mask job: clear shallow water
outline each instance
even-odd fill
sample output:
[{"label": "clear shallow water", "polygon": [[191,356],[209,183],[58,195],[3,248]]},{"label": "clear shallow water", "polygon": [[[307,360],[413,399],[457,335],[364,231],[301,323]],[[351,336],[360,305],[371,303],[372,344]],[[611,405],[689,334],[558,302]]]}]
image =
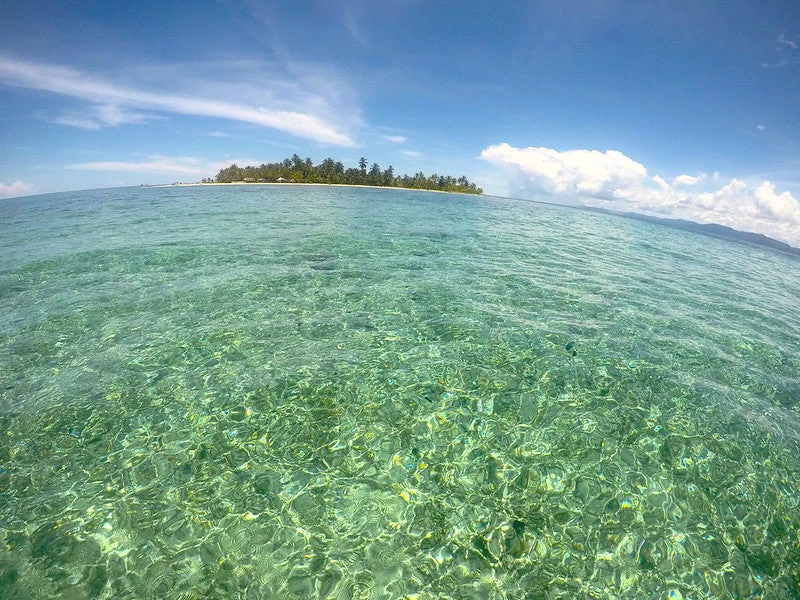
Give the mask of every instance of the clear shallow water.
[{"label": "clear shallow water", "polygon": [[792,257],[644,223],[562,208],[496,199],[386,190],[312,187],[239,186],[103,190],[6,201],[0,209],[0,598],[795,598],[800,596],[800,263]]}]

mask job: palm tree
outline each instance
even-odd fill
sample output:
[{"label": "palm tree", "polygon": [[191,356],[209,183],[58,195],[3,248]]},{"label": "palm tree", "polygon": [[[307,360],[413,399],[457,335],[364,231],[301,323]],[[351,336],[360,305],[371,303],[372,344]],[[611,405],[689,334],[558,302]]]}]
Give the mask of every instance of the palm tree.
[{"label": "palm tree", "polygon": [[382,172],[380,167],[377,163],[373,163],[370,169],[369,174],[369,181],[368,179],[370,185],[381,185],[381,180]]},{"label": "palm tree", "polygon": [[394,186],[394,168],[390,165],[383,173],[383,182],[382,182],[384,186]]}]

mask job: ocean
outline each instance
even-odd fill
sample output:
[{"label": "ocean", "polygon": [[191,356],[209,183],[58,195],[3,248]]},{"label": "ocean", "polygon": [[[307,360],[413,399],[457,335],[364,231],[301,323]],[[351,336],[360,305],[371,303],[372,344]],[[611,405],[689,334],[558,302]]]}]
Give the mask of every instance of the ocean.
[{"label": "ocean", "polygon": [[5,200],[0,209],[0,598],[561,599],[799,598],[800,585],[800,263],[794,256],[617,216],[516,200],[401,190],[290,185],[112,188]]}]

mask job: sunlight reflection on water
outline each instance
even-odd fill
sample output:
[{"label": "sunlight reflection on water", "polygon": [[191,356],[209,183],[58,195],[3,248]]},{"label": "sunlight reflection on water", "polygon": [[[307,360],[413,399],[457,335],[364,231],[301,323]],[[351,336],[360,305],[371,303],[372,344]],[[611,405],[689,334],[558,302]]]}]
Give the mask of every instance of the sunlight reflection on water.
[{"label": "sunlight reflection on water", "polygon": [[794,598],[800,593],[800,488],[797,481],[800,380],[797,261],[771,252],[615,217],[509,200],[401,191],[290,186],[102,190],[25,199],[3,206],[0,344],[0,597],[560,598]]}]

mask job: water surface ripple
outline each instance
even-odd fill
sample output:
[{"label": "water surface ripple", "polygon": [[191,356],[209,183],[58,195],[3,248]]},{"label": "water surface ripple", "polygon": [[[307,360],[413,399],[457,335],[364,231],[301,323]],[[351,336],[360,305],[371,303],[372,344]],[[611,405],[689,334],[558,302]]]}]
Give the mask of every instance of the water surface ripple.
[{"label": "water surface ripple", "polygon": [[282,598],[353,599],[800,598],[800,311],[800,263],[790,256],[650,224],[564,208],[506,200],[404,191],[296,186],[235,186],[104,190],[9,200],[0,207],[0,598]]}]

